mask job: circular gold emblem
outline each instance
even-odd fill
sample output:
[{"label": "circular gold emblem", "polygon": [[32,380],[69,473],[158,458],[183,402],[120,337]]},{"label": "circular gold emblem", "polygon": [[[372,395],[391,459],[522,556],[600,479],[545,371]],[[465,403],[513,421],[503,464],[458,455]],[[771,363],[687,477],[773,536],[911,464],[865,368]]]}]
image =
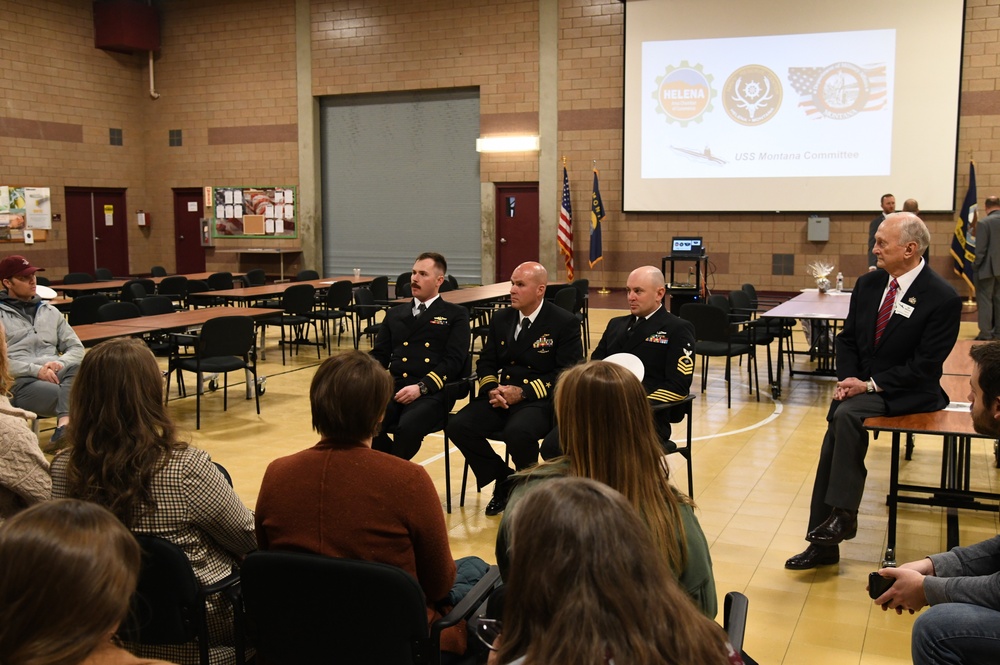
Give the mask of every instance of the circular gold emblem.
[{"label": "circular gold emblem", "polygon": [[782,85],[777,75],[770,69],[761,65],[748,65],[738,69],[731,74],[724,85],[722,96],[725,109],[730,118],[743,125],[750,126],[763,124],[775,116],[779,109],[783,98]]}]

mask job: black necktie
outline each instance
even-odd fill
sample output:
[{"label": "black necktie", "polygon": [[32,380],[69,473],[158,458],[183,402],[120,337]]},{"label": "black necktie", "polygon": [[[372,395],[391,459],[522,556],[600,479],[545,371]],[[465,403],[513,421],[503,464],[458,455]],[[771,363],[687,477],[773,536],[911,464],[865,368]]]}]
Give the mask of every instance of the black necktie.
[{"label": "black necktie", "polygon": [[418,317],[423,314],[426,310],[427,308],[426,304],[422,303],[420,303],[417,308],[417,315]]},{"label": "black necktie", "polygon": [[638,317],[634,315],[630,317],[630,321],[627,329],[626,334],[629,338],[631,336],[636,326],[638,321]]},{"label": "black necktie", "polygon": [[520,329],[514,339],[518,339],[521,334],[526,332],[530,327],[531,323],[530,319],[526,317],[521,320]]}]

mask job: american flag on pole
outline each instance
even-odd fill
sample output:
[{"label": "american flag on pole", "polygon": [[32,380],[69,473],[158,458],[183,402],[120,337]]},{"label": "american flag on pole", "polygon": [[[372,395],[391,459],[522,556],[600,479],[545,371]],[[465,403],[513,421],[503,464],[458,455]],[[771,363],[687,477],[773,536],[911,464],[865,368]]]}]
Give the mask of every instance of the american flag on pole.
[{"label": "american flag on pole", "polygon": [[564,255],[568,283],[574,279],[573,236],[571,201],[567,170],[564,165],[563,174],[563,187],[557,234],[557,240],[560,253]]}]

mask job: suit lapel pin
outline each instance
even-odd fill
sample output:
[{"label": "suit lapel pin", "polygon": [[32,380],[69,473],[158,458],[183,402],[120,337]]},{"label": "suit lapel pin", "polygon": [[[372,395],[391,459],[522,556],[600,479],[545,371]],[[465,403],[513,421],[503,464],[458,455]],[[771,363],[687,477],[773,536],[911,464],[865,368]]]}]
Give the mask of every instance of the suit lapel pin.
[{"label": "suit lapel pin", "polygon": [[914,297],[912,296],[908,299],[908,303],[911,305],[915,305],[917,301],[918,300]]}]

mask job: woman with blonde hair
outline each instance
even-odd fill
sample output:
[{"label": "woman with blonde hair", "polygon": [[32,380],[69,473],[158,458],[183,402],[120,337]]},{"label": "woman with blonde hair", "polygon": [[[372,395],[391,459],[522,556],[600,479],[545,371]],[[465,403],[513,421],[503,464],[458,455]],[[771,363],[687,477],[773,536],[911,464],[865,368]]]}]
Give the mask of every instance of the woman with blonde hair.
[{"label": "woman with blonde hair", "polygon": [[[669,473],[643,386],[629,370],[609,362],[593,361],[570,368],[560,375],[554,398],[560,443],[565,455],[522,472],[513,481],[524,487],[555,476],[577,476],[599,481],[619,491],[642,517],[661,556],[687,593],[707,617],[715,618],[718,607],[710,554],[707,541],[694,513],[692,501],[669,483]],[[505,580],[507,564],[507,527],[503,520],[498,533],[496,556]],[[518,491],[516,487],[510,499],[516,502]]]},{"label": "woman with blonde hair", "polygon": [[37,438],[28,425],[26,421],[36,418],[36,414],[12,406],[9,400],[13,379],[10,373],[7,354],[6,333],[0,323],[0,523],[25,507],[51,498],[51,480],[48,463],[40,450]]},{"label": "woman with blonde hair", "polygon": [[44,502],[23,511],[0,526],[0,640],[0,662],[15,665],[154,665],[162,662],[137,659],[112,643],[113,635],[128,612],[130,598],[135,590],[140,566],[140,548],[132,535],[109,511],[93,503],[67,499]]},{"label": "woman with blonde hair", "polygon": [[[257,548],[252,515],[207,453],[180,440],[163,402],[163,379],[155,357],[142,341],[130,338],[105,341],[88,352],[82,361],[71,392],[70,405],[73,415],[66,432],[70,448],[57,455],[52,463],[53,496],[90,500],[107,508],[134,533],[161,537],[180,547],[191,562],[197,580],[207,586],[230,575],[245,555]],[[208,603],[209,640],[214,658],[234,663],[231,609],[226,601],[214,596]],[[127,645],[134,653],[185,663],[199,663],[198,647],[194,642],[179,646]]]},{"label": "woman with blonde hair", "polygon": [[621,493],[591,479],[567,477],[531,486],[513,508],[508,505],[511,556],[502,626],[490,663],[525,665],[572,663],[582,665],[732,665],[743,663],[718,625],[701,614],[678,585],[646,523]]}]

